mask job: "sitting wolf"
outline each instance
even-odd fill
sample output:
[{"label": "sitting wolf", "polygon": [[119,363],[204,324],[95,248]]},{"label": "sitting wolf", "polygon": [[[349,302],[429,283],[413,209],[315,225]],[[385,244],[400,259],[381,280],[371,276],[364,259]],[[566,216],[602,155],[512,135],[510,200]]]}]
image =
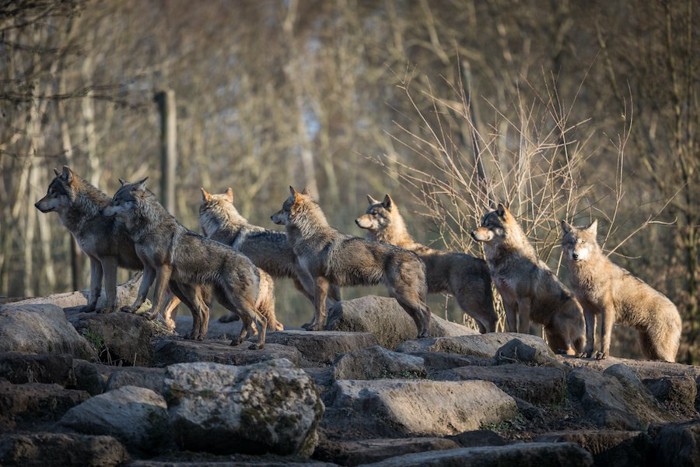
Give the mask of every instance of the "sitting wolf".
[{"label": "sitting wolf", "polygon": [[414,253],[391,245],[342,234],[329,225],[321,208],[305,190],[301,193],[290,187],[291,196],[283,203],[282,209],[271,217],[274,223],[286,226],[289,241],[300,265],[315,282],[315,311],[313,319],[306,327],[311,330],[323,330],[326,319],[326,296],[330,285],[342,286],[383,284],[415,322],[419,338],[428,336],[431,313],[425,301],[427,290],[424,264]]},{"label": "sitting wolf", "polygon": [[572,284],[577,297],[583,306],[586,323],[587,344],[585,352],[588,357],[592,356],[595,349],[595,338],[596,316],[600,315],[602,319],[600,349],[594,356],[599,359],[605,358],[609,355],[613,326],[615,322],[636,327],[639,332],[642,350],[649,359],[674,362],[679,346],[682,322],[677,308],[668,298],[622,268],[614,264],[602,251],[597,242],[597,220],[585,228],[575,228],[562,219],[562,245],[566,261],[571,274]]},{"label": "sitting wolf", "polygon": [[128,233],[135,246],[136,253],[144,266],[144,277],[135,302],[131,307],[126,307],[125,311],[133,311],[143,303],[150,287],[155,279],[155,287],[152,316],[156,316],[166,304],[163,297],[167,283],[172,277],[199,308],[208,316],[208,307],[201,298],[197,299],[196,291],[209,286],[214,297],[228,309],[239,314],[244,324],[238,339],[232,341],[231,345],[241,344],[247,336],[256,334],[253,323],[259,321],[260,329],[256,348],[260,349],[264,347],[267,320],[256,311],[260,287],[260,274],[258,268],[246,257],[218,242],[207,239],[185,228],[162,206],[145,186],[146,178],[136,183],[123,183],[103,212],[107,216],[115,216],[123,222]]}]

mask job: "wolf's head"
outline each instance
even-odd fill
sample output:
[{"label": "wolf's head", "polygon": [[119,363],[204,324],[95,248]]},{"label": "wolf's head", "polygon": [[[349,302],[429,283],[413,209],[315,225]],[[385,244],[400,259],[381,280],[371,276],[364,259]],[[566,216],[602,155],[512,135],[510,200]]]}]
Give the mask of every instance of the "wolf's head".
[{"label": "wolf's head", "polygon": [[369,195],[367,197],[369,205],[364,215],[357,218],[355,222],[358,227],[368,230],[372,233],[377,233],[387,229],[393,222],[396,215],[398,215],[398,210],[390,196],[387,193],[382,201],[378,201]]},{"label": "wolf's head", "polygon": [[562,231],[562,239],[561,244],[563,249],[564,255],[566,259],[575,262],[583,262],[588,260],[596,253],[601,251],[596,239],[597,233],[597,220],[594,220],[592,224],[584,228],[579,228],[572,226],[562,219],[561,223]]},{"label": "wolf's head", "polygon": [[35,203],[35,207],[44,213],[56,211],[60,213],[68,209],[76,199],[79,187],[82,183],[81,179],[75,175],[69,167],[64,166],[62,173],[54,168],[55,177],[49,185],[46,195],[41,199]]},{"label": "wolf's head", "polygon": [[129,183],[120,178],[119,180],[122,186],[116,192],[108,206],[104,208],[103,213],[106,216],[114,216],[121,220],[127,220],[138,207],[145,197],[150,194],[146,188],[145,183],[148,178],[148,176],[140,181],[133,183]]},{"label": "wolf's head", "polygon": [[199,221],[205,235],[210,236],[215,232],[223,225],[230,225],[247,224],[247,220],[241,216],[235,207],[233,190],[229,187],[223,194],[214,194],[207,192],[202,186],[202,200],[199,210]]},{"label": "wolf's head", "polygon": [[290,188],[290,195],[283,203],[282,208],[271,216],[273,222],[278,225],[290,225],[294,224],[298,215],[307,210],[308,207],[316,204],[310,195],[308,189],[306,188],[301,192],[296,191],[291,185]]},{"label": "wolf's head", "polygon": [[472,238],[477,241],[486,243],[503,241],[508,236],[509,232],[517,223],[507,207],[499,203],[496,210],[488,212],[482,217],[481,226],[471,232]]}]

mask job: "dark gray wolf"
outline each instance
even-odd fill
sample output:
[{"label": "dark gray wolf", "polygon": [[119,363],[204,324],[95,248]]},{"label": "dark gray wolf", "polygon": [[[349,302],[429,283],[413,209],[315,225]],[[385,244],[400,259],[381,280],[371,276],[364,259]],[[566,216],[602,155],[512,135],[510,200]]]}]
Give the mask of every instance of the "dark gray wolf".
[{"label": "dark gray wolf", "polygon": [[494,309],[490,275],[486,261],[467,254],[435,250],[414,241],[407,228],[397,206],[387,193],[381,202],[368,196],[369,205],[364,215],[357,218],[355,222],[359,227],[368,230],[367,239],[391,244],[415,252],[425,264],[428,289],[428,293],[436,293],[447,292],[453,295],[464,312],[474,318],[478,325],[481,333],[496,331],[498,317]]},{"label": "dark gray wolf", "polygon": [[486,259],[492,278],[503,300],[508,330],[514,332],[529,333],[530,320],[543,325],[548,343],[555,352],[577,355],[582,354],[585,344],[585,325],[581,306],[570,291],[563,285],[552,271],[537,257],[536,253],[519,224],[507,208],[500,203],[496,210],[486,213],[482,219],[481,226],[471,233],[475,240],[483,243]]},{"label": "dark gray wolf", "polygon": [[290,186],[290,196],[283,204],[282,209],[271,217],[274,223],[286,226],[288,239],[300,265],[315,282],[315,311],[313,319],[306,327],[311,330],[322,330],[326,320],[325,302],[329,285],[333,284],[339,286],[383,284],[415,322],[419,338],[428,336],[431,312],[425,302],[427,287],[425,276],[425,266],[415,253],[384,243],[374,242],[340,233],[329,225],[321,208],[306,191],[300,193]]},{"label": "dark gray wolf", "polygon": [[562,246],[569,270],[574,291],[584,310],[587,342],[585,353],[588,357],[592,356],[595,349],[595,334],[596,318],[599,314],[602,319],[600,348],[594,356],[599,359],[609,356],[613,324],[616,322],[635,327],[639,332],[642,350],[649,359],[674,362],[679,346],[681,331],[681,319],[677,308],[668,298],[622,268],[614,264],[602,251],[597,242],[597,220],[585,228],[576,228],[562,220]]},{"label": "dark gray wolf", "polygon": [[[314,282],[299,266],[291,246],[287,240],[287,233],[267,229],[249,223],[235,208],[233,191],[230,186],[224,194],[211,194],[201,187],[202,195],[202,202],[199,209],[199,221],[205,236],[230,246],[250,258],[253,263],[275,278],[291,278],[294,282],[296,288],[300,291],[313,303],[314,297]],[[329,288],[329,302],[340,301],[340,295],[338,287],[334,285]]]},{"label": "dark gray wolf", "polygon": [[224,307],[239,314],[244,324],[238,339],[232,341],[232,345],[241,344],[247,336],[255,335],[254,322],[258,321],[260,328],[256,348],[263,348],[267,323],[265,318],[255,310],[259,299],[260,275],[258,268],[246,257],[218,242],[207,239],[185,228],[162,206],[145,186],[145,179],[135,183],[123,183],[103,212],[107,216],[115,216],[123,222],[127,232],[134,243],[136,253],[144,266],[144,277],[136,300],[132,306],[126,307],[125,311],[134,311],[143,303],[150,287],[155,280],[153,308],[149,315],[154,318],[167,304],[163,299],[166,286],[171,279],[176,281],[181,291],[204,317],[208,317],[208,307],[200,292],[202,288],[210,287],[213,295]]}]

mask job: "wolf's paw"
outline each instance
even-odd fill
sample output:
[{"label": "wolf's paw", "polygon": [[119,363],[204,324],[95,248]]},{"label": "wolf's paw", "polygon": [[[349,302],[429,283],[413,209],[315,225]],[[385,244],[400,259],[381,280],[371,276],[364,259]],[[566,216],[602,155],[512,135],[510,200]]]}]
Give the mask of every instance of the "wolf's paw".
[{"label": "wolf's paw", "polygon": [[121,307],[120,311],[126,313],[132,313],[132,314],[137,310],[133,307],[128,305]]},{"label": "wolf's paw", "polygon": [[425,331],[423,332],[418,334],[417,337],[419,339],[426,338],[430,337],[427,331]]},{"label": "wolf's paw", "polygon": [[313,327],[314,323],[313,322],[309,322],[309,323],[302,324],[301,328],[305,330],[312,330],[309,328]]},{"label": "wolf's paw", "polygon": [[240,338],[238,339],[233,339],[230,344],[230,346],[237,346],[243,343],[244,339]]},{"label": "wolf's paw", "polygon": [[257,344],[252,344],[249,346],[249,350],[260,350],[264,348],[264,343],[255,343]]},{"label": "wolf's paw", "polygon": [[237,314],[233,313],[229,313],[229,314],[221,316],[218,321],[222,323],[225,323],[232,322],[240,320],[240,318]]},{"label": "wolf's paw", "polygon": [[113,306],[111,307],[106,307],[99,309],[96,310],[97,313],[102,314],[109,314],[115,311],[115,307]]},{"label": "wolf's paw", "polygon": [[599,351],[595,353],[595,359],[598,360],[602,360],[607,358],[607,354],[608,353]]},{"label": "wolf's paw", "polygon": [[89,313],[95,311],[96,305],[94,304],[89,304],[84,306],[78,311],[81,313]]}]

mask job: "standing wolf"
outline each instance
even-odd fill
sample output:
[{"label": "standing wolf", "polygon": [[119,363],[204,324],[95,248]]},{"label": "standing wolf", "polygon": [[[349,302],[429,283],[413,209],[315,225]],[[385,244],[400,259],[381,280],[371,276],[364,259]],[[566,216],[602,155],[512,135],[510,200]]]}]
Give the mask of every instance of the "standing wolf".
[{"label": "standing wolf", "polygon": [[[291,278],[296,288],[300,291],[313,303],[314,297],[314,281],[299,266],[292,248],[287,239],[287,233],[266,229],[249,223],[237,210],[234,205],[233,189],[229,188],[222,194],[210,194],[202,187],[202,202],[199,209],[199,219],[203,232],[207,237],[230,246],[250,258],[252,262],[275,278]],[[337,286],[332,285],[329,290],[329,301],[340,301],[340,293]]]},{"label": "standing wolf", "polygon": [[186,295],[191,298],[194,305],[208,317],[208,306],[196,292],[209,286],[214,297],[228,309],[239,314],[244,324],[238,340],[232,341],[231,345],[241,344],[247,335],[255,335],[253,325],[256,320],[261,324],[256,348],[264,347],[267,320],[255,310],[259,297],[260,273],[249,259],[220,243],[203,237],[185,228],[158,202],[153,194],[145,188],[145,179],[135,183],[123,183],[103,212],[107,216],[115,216],[123,222],[129,235],[135,246],[136,253],[144,266],[144,276],[135,303],[130,307],[126,307],[126,311],[133,311],[143,303],[155,279],[155,287],[152,316],[156,316],[167,304],[163,299],[166,286],[171,278],[176,281]]},{"label": "standing wolf", "polygon": [[448,292],[454,296],[462,310],[475,319],[481,333],[495,331],[498,318],[494,309],[490,275],[485,261],[463,253],[447,252],[436,250],[415,242],[409,233],[397,206],[388,193],[381,202],[368,196],[369,205],[365,214],[354,220],[360,228],[368,230],[367,239],[391,244],[415,252],[426,265],[428,293]]},{"label": "standing wolf", "polygon": [[475,240],[483,243],[487,263],[491,272],[492,279],[503,300],[508,330],[512,332],[529,333],[530,320],[543,325],[548,343],[554,351],[571,355],[578,355],[582,353],[585,343],[584,319],[581,307],[569,290],[563,285],[545,263],[540,261],[522,229],[508,209],[500,203],[496,210],[486,213],[482,219],[481,226],[471,233]]},{"label": "standing wolf", "polygon": [[282,209],[271,217],[274,223],[286,226],[289,241],[300,265],[315,281],[314,316],[307,328],[313,330],[322,330],[326,320],[325,302],[329,285],[345,286],[383,284],[387,286],[390,295],[394,297],[415,322],[419,338],[428,336],[431,311],[425,302],[427,291],[424,263],[413,253],[388,244],[370,241],[340,233],[329,225],[321,208],[306,191],[300,193],[290,186],[290,196],[283,204]]},{"label": "standing wolf", "polygon": [[599,350],[594,356],[599,359],[606,358],[609,354],[613,324],[617,322],[638,328],[642,350],[648,358],[673,362],[678,351],[681,331],[681,320],[678,310],[668,298],[622,268],[614,264],[602,251],[597,242],[597,220],[585,228],[576,228],[562,220],[562,246],[569,269],[574,290],[584,309],[587,343],[585,352],[589,358],[595,349],[595,338],[596,316],[601,315],[602,321],[601,326],[602,342]]}]

